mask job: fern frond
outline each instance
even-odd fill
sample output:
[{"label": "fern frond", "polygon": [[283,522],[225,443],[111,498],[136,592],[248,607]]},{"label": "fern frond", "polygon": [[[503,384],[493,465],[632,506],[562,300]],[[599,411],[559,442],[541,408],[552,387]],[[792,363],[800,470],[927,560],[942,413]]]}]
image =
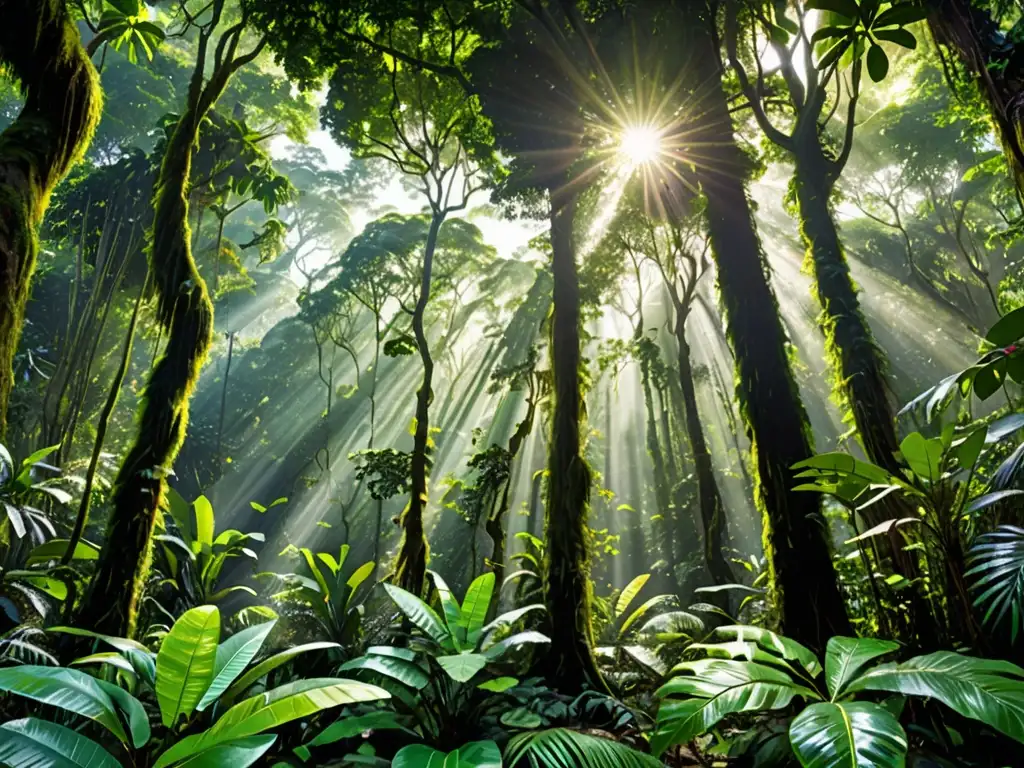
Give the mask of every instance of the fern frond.
[{"label": "fern frond", "polygon": [[511,768],[662,768],[662,763],[652,756],[638,751],[618,742],[585,734],[567,728],[557,728],[520,734],[510,740],[505,753],[506,763]]}]

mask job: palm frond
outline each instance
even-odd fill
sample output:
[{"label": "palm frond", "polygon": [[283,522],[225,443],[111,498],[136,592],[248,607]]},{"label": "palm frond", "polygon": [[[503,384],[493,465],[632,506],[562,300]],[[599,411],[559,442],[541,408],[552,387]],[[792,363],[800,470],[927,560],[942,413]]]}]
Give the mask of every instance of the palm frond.
[{"label": "palm frond", "polygon": [[565,728],[556,728],[520,734],[511,739],[505,751],[506,764],[511,768],[662,768],[662,763],[651,755],[640,752],[616,741],[593,736]]},{"label": "palm frond", "polygon": [[0,666],[8,664],[14,664],[44,666],[59,666],[59,661],[37,642],[46,639],[46,633],[38,628],[22,627],[13,630],[0,637]]},{"label": "palm frond", "polygon": [[1002,624],[1009,612],[1011,623],[1011,638],[1015,643],[1024,615],[1024,529],[1008,525],[1000,525],[996,530],[979,536],[968,552],[969,569],[965,576],[974,578],[971,589],[975,594],[974,603],[976,607],[985,609],[984,622],[994,625]]}]

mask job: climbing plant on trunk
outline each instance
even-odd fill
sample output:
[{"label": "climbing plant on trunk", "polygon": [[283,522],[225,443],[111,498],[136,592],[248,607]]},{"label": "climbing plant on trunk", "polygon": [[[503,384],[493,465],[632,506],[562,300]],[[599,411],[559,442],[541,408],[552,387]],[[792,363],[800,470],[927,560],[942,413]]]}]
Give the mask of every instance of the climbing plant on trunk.
[{"label": "climbing plant on trunk", "polygon": [[0,5],[0,75],[10,75],[18,80],[26,103],[15,121],[0,136],[0,439],[6,431],[8,402],[14,385],[13,364],[23,326],[26,305],[39,251],[37,230],[46,211],[51,191],[86,151],[100,115],[102,100],[96,72],[89,60],[64,0],[1,0]]},{"label": "climbing plant on trunk", "polygon": [[[197,18],[186,14],[184,24],[195,29],[199,43],[185,105],[169,137],[154,190],[154,221],[150,251],[150,268],[157,295],[156,316],[168,340],[150,375],[140,415],[138,436],[126,455],[114,483],[111,514],[105,546],[79,617],[83,627],[115,636],[130,636],[135,628],[141,594],[149,569],[154,522],[167,490],[167,480],[185,437],[189,412],[189,400],[212,341],[213,310],[205,282],[198,273],[191,249],[188,197],[193,152],[198,142],[201,124],[227,86],[234,73],[255,59],[267,44],[263,37],[246,52],[240,52],[249,21],[244,5],[236,21],[227,24],[224,0],[214,0]],[[222,26],[215,48],[210,44]]]}]

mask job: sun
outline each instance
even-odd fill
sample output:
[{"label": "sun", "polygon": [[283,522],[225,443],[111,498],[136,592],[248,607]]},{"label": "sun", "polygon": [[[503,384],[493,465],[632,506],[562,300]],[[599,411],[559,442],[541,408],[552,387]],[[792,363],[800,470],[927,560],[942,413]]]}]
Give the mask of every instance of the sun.
[{"label": "sun", "polygon": [[636,167],[653,162],[661,152],[661,136],[657,130],[649,126],[633,126],[625,130],[622,134],[619,145],[619,152],[631,166]]}]

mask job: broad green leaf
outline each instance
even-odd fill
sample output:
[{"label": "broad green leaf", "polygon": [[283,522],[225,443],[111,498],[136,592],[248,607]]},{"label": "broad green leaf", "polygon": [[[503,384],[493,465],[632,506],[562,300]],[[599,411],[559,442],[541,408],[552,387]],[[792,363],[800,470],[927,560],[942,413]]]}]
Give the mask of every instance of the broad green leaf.
[{"label": "broad green leaf", "polygon": [[453,638],[434,611],[419,598],[407,591],[391,584],[384,584],[385,590],[405,616],[428,636],[444,649],[451,652],[456,650]]},{"label": "broad green leaf", "polygon": [[518,685],[519,681],[517,678],[504,676],[485,681],[477,686],[478,689],[499,693],[506,691]]},{"label": "broad green leaf", "polygon": [[874,36],[878,39],[894,43],[908,49],[916,49],[917,45],[917,41],[912,33],[904,29],[894,29],[890,30],[878,30],[873,32]]},{"label": "broad green leaf", "polygon": [[130,661],[119,653],[115,652],[101,652],[74,659],[69,666],[75,666],[93,664],[108,664],[128,673],[135,674],[135,670]]},{"label": "broad green leaf", "polygon": [[215,702],[219,697],[243,671],[256,655],[275,626],[276,620],[250,627],[236,633],[218,646],[215,659],[214,677],[209,687],[197,706],[198,711],[202,711]]},{"label": "broad green leaf", "polygon": [[926,438],[918,432],[913,432],[906,436],[900,444],[900,453],[907,464],[916,475],[934,484],[941,479],[941,467],[943,450],[941,440],[937,438],[930,439]]},{"label": "broad green leaf", "polygon": [[425,745],[410,745],[398,751],[391,763],[391,768],[503,768],[501,752],[496,743],[491,741],[469,743],[445,755],[444,753]]},{"label": "broad green leaf", "polygon": [[946,651],[941,651],[911,659],[905,662],[882,665],[866,672],[847,687],[849,693],[861,691],[882,691],[937,699],[964,717],[978,720],[1024,744],[1024,669],[1008,662],[986,660]]},{"label": "broad green leaf", "polygon": [[193,546],[193,550],[197,554],[212,547],[214,539],[214,515],[212,504],[205,496],[200,496],[193,503],[196,525],[196,540]]},{"label": "broad green leaf", "polygon": [[[440,575],[432,571],[428,571],[433,580],[442,606],[444,620],[448,631],[460,650],[464,649],[463,637],[459,630],[462,620],[462,610],[458,601],[447,584]],[[416,620],[411,618],[419,626]]]},{"label": "broad green leaf", "polygon": [[436,658],[440,665],[454,681],[463,683],[467,682],[487,665],[488,659],[485,655],[474,653],[462,653],[453,655],[440,656]]},{"label": "broad green leaf", "polygon": [[0,669],[0,691],[11,693],[93,720],[105,727],[123,743],[128,743],[129,739],[121,724],[116,705],[96,679],[80,671],[66,668],[28,665]]},{"label": "broad green leaf", "polygon": [[365,656],[350,660],[340,667],[340,671],[347,672],[365,670],[381,674],[396,680],[416,690],[422,690],[429,682],[429,676],[424,670],[411,661],[387,656],[369,654]]},{"label": "broad green leaf", "polygon": [[476,578],[471,584],[466,593],[463,603],[459,625],[463,641],[471,648],[476,646],[482,632],[495,587],[495,576],[493,572],[488,572]]},{"label": "broad green leaf", "polygon": [[156,693],[164,726],[170,728],[176,724],[180,716],[189,716],[195,710],[213,679],[220,631],[220,617],[218,609],[212,606],[200,606],[184,613],[175,623],[162,642],[156,660]]},{"label": "broad green leaf", "polygon": [[483,650],[483,655],[490,661],[498,661],[510,650],[526,644],[543,644],[551,642],[550,638],[536,631],[527,631],[515,634]]},{"label": "broad green leaf", "polygon": [[368,561],[355,570],[349,578],[346,583],[351,591],[346,604],[346,609],[351,603],[356,591],[373,573],[376,568],[376,562]]},{"label": "broad green leaf", "polygon": [[738,640],[752,641],[764,649],[781,656],[788,661],[796,661],[814,678],[822,672],[822,667],[815,654],[799,643],[770,631],[759,627],[740,625],[717,627],[716,634],[725,637],[733,637]]},{"label": "broad green leaf", "polygon": [[313,651],[340,648],[339,644],[333,642],[319,641],[289,648],[265,659],[247,672],[242,677],[232,684],[229,688],[221,697],[222,702],[229,703],[243,693],[261,678],[300,655],[304,653]]},{"label": "broad green leaf", "polygon": [[141,702],[125,690],[114,684],[103,680],[95,680],[121,711],[125,714],[128,721],[132,745],[137,749],[141,749],[149,740],[151,732],[148,716]]},{"label": "broad green leaf", "polygon": [[825,662],[825,673],[828,690],[834,700],[841,696],[847,683],[857,675],[868,662],[899,649],[899,643],[879,639],[839,637],[828,640]]},{"label": "broad green leaf", "polygon": [[247,768],[259,760],[273,745],[278,737],[274,734],[253,736],[227,742],[199,752],[184,759],[176,764],[176,768]]},{"label": "broad green leaf", "polygon": [[983,427],[973,432],[961,442],[957,444],[954,448],[955,453],[959,464],[962,469],[969,472],[973,469],[982,451],[986,441],[987,430]]},{"label": "broad green leaf", "polygon": [[[66,552],[70,541],[66,539],[51,539],[32,550],[26,562],[27,566],[43,563],[53,560],[60,560]],[[80,541],[76,546],[72,560],[90,561],[99,559],[100,549],[87,541]]]},{"label": "broad green leaf", "polygon": [[546,607],[541,604],[532,604],[501,614],[483,628],[483,633],[489,633],[500,627],[513,624],[529,613],[535,611],[545,611]]},{"label": "broad green leaf", "polygon": [[409,731],[406,727],[400,723],[396,714],[386,710],[381,710],[354,717],[347,717],[332,724],[322,731],[307,744],[311,746],[320,746],[334,743],[340,740],[350,738],[371,730],[377,731],[386,730],[398,730]]},{"label": "broad green leaf", "polygon": [[1006,347],[1024,338],[1024,307],[1020,307],[1006,314],[990,328],[985,338],[996,347]]},{"label": "broad green leaf", "polygon": [[54,723],[34,718],[25,718],[0,724],[0,764],[12,768],[121,768],[121,764],[98,744],[70,729]]},{"label": "broad green leaf", "polygon": [[793,749],[804,768],[904,768],[907,749],[907,738],[897,719],[880,705],[867,702],[851,702],[829,703],[821,702],[807,707],[793,721],[789,730],[790,741]]},{"label": "broad green leaf", "polygon": [[241,702],[232,707],[207,731],[184,738],[164,752],[156,762],[153,768],[164,768],[177,763],[186,757],[225,743],[255,735],[295,720],[305,718],[324,710],[342,705],[390,698],[384,689],[356,681],[333,678],[314,678],[299,681],[276,688]]},{"label": "broad green leaf", "polygon": [[873,31],[876,35],[875,28],[883,28],[889,26],[905,26],[926,19],[930,11],[927,3],[907,2],[897,2],[874,18]]},{"label": "broad green leaf", "polygon": [[619,636],[623,638],[633,625],[647,614],[650,609],[657,605],[674,598],[670,595],[663,594],[652,597],[635,610],[622,624],[619,630]]},{"label": "broad green leaf", "polygon": [[311,550],[308,548],[302,547],[300,551],[306,562],[311,574],[319,588],[322,595],[322,600],[328,600],[330,593],[330,589],[319,567]]},{"label": "broad green leaf", "polygon": [[697,736],[708,732],[727,715],[739,712],[757,712],[786,708],[795,697],[801,697],[810,702],[821,699],[816,692],[798,684],[783,670],[757,663],[715,659],[702,659],[680,665],[675,669],[686,673],[674,677],[659,689],[656,695],[661,701],[658,711],[656,728],[651,740],[652,752],[658,756],[671,746],[688,743]]},{"label": "broad green leaf", "polygon": [[187,540],[193,539],[194,533],[192,523],[191,505],[173,488],[168,488],[166,496],[167,500],[167,511],[174,521],[182,536]]},{"label": "broad green leaf", "polygon": [[615,606],[615,614],[620,617],[622,616],[650,578],[650,574],[641,574],[634,578],[621,592]]}]

